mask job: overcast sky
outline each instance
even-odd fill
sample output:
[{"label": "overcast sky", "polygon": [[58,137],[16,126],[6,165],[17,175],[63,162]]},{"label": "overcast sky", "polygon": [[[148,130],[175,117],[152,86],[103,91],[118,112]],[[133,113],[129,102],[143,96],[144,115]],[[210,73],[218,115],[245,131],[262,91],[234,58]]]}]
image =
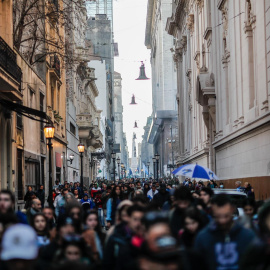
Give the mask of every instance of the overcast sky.
[{"label": "overcast sky", "polygon": [[[115,57],[115,71],[121,73],[122,79],[123,110],[124,132],[126,131],[130,157],[131,156],[132,144],[132,135],[135,131],[137,135],[137,143],[142,140],[143,128],[146,124],[147,117],[151,115],[152,109],[152,93],[151,80],[141,81],[134,80],[139,76],[140,61],[145,61],[146,73],[147,77],[151,78],[150,51],[144,46],[147,6],[147,0],[114,0],[114,40],[118,43],[119,49],[119,57]],[[133,93],[136,99],[137,105],[129,105]],[[138,122],[138,129],[133,128],[135,120]]]}]

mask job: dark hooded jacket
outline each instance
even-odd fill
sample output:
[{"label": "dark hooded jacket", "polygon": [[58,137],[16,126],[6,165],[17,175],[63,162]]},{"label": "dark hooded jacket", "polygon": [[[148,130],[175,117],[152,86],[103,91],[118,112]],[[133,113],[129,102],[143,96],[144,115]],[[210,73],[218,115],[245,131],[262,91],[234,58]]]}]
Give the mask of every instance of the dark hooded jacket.
[{"label": "dark hooded jacket", "polygon": [[236,222],[233,225],[228,234],[226,234],[218,228],[214,222],[211,222],[208,226],[199,233],[195,241],[195,249],[199,254],[204,254],[204,259],[208,270],[235,270],[239,269],[239,262],[245,253],[248,247],[255,238],[255,233],[251,230],[245,228]]}]

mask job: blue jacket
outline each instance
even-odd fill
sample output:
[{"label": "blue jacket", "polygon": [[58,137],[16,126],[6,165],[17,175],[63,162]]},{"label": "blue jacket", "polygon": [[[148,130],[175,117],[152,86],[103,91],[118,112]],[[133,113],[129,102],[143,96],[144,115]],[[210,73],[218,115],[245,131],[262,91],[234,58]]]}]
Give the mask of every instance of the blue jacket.
[{"label": "blue jacket", "polygon": [[241,226],[241,225],[235,222],[228,234],[226,235],[221,231],[219,230],[214,222],[211,222],[208,226],[199,233],[195,241],[195,249],[199,254],[203,254],[205,261],[208,270],[235,270],[239,269],[239,261],[247,249],[249,245],[255,237],[254,232]]},{"label": "blue jacket", "polygon": [[82,205],[88,204],[91,206],[88,208],[92,209],[95,208],[95,204],[92,200],[88,199],[87,200],[81,199],[80,202]]}]

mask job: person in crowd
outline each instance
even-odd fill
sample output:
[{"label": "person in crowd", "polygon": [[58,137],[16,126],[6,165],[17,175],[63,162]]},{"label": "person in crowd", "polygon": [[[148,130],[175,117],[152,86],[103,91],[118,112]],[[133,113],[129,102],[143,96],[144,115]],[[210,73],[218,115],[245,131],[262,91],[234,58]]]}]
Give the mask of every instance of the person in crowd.
[{"label": "person in crowd", "polygon": [[98,187],[98,183],[95,183],[93,188],[91,190],[91,198],[95,198],[96,195],[98,191],[101,191],[101,189],[102,188]]},{"label": "person in crowd", "polygon": [[59,212],[61,207],[65,204],[65,200],[64,198],[67,193],[68,193],[68,189],[63,188],[61,189],[60,187],[61,193],[62,194],[60,194],[56,197],[54,201],[55,213],[57,217],[59,216]]},{"label": "person in crowd", "polygon": [[192,196],[187,186],[181,186],[175,190],[174,197],[173,209],[171,210],[169,223],[171,228],[171,230],[174,236],[177,237],[180,230],[184,228],[184,213],[187,208],[192,205],[193,200]]},{"label": "person in crowd", "polygon": [[61,215],[64,215],[65,213],[65,209],[68,202],[73,200],[74,199],[74,195],[70,192],[68,192],[68,189],[64,188],[62,194],[62,198],[56,202],[58,203],[57,204],[55,209],[55,213],[57,218]]},{"label": "person in crowd", "polygon": [[0,214],[13,213],[14,211],[15,202],[15,198],[12,192],[8,190],[3,190],[1,191],[0,192]]},{"label": "person in crowd", "polygon": [[200,210],[195,207],[191,206],[185,210],[184,217],[184,228],[179,231],[178,238],[179,243],[185,247],[185,248],[190,249],[194,247],[194,245],[195,239],[199,231],[207,225],[207,221]]},{"label": "person in crowd", "polygon": [[73,190],[74,198],[79,201],[81,200],[81,196],[79,195],[79,191],[77,188]]},{"label": "person in crowd", "polygon": [[42,213],[37,213],[33,218],[31,226],[33,227],[37,234],[37,242],[39,247],[47,245],[50,243],[50,237],[51,239],[49,228],[49,223],[44,214]]},{"label": "person in crowd", "polygon": [[147,197],[148,197],[151,202],[153,198],[158,192],[158,189],[157,191],[156,186],[155,184],[152,184],[151,188],[147,193]]},{"label": "person in crowd", "polygon": [[96,195],[95,199],[94,200],[95,205],[98,211],[99,222],[103,228],[104,226],[105,228],[104,215],[103,207],[102,196],[102,192],[103,191],[99,190]]},{"label": "person in crowd", "polygon": [[123,194],[122,194],[120,186],[116,185],[113,190],[109,199],[108,199],[106,207],[107,207],[107,218],[106,216],[107,226],[108,228],[115,223],[115,216],[117,207],[119,204],[123,199]]},{"label": "person in crowd", "polygon": [[34,192],[33,193],[32,186],[28,186],[27,189],[27,191],[24,197],[25,207],[25,209],[28,209],[29,205],[26,205],[32,200],[32,196]]},{"label": "person in crowd", "polygon": [[36,193],[37,198],[40,200],[42,207],[43,208],[44,208],[45,198],[45,196],[44,185],[40,185],[40,186],[37,192]]},{"label": "person in crowd", "polygon": [[39,199],[33,199],[31,202],[30,209],[29,207],[26,213],[27,219],[29,224],[33,224],[33,219],[36,214],[40,212],[42,208],[41,203]]},{"label": "person in crowd", "polygon": [[244,187],[244,192],[247,194],[248,198],[254,199],[255,201],[255,195],[254,190],[248,182],[245,182]]},{"label": "person in crowd", "polygon": [[170,200],[170,194],[166,189],[166,184],[162,184],[161,183],[160,188],[158,193],[154,195],[153,200],[153,202],[157,204],[160,209],[161,209],[165,202]]},{"label": "person in crowd", "polygon": [[254,240],[255,236],[253,231],[245,228],[233,220],[234,206],[229,196],[225,194],[218,194],[212,198],[211,203],[214,220],[204,229],[199,233],[195,241],[195,249],[198,253],[203,254],[204,259],[208,270],[228,269],[238,269],[240,260],[242,259],[250,243]]},{"label": "person in crowd", "polygon": [[59,187],[59,180],[56,180],[55,183],[54,187],[53,185],[53,190],[60,188]]},{"label": "person in crowd", "polygon": [[202,201],[203,201],[205,205],[205,209],[204,209],[206,213],[210,216],[211,216],[211,199],[214,195],[214,193],[212,189],[213,188],[203,187],[200,191],[200,199],[202,199]]},{"label": "person in crowd", "polygon": [[135,235],[139,237],[142,236],[142,227],[141,220],[143,216],[145,211],[143,207],[138,205],[133,205],[127,209],[128,221],[126,225],[118,227],[110,237],[105,247],[103,264],[104,268],[109,270],[118,269],[116,270],[128,269],[127,265],[134,260],[135,255],[132,251],[131,244],[132,239]]},{"label": "person in crowd", "polygon": [[128,200],[129,199],[130,191],[131,193],[130,189],[130,186],[127,184],[126,183],[123,187],[123,198],[124,200]]},{"label": "person in crowd", "polygon": [[91,209],[94,209],[96,205],[95,205],[94,201],[93,201],[90,199],[88,194],[86,192],[83,196],[83,197],[80,202],[85,212],[86,212]]},{"label": "person in crowd", "polygon": [[242,182],[240,181],[236,181],[235,184],[236,190],[239,191],[243,191],[244,188],[242,186]]},{"label": "person in crowd", "polygon": [[145,183],[143,188],[143,192],[146,197],[147,197],[148,192],[150,189],[149,184],[147,183]]},{"label": "person in crowd", "polygon": [[[90,210],[85,216],[84,222],[86,230],[85,230],[83,234],[83,238],[84,238],[86,243],[91,247],[94,258],[99,261],[103,259],[103,250],[105,242],[105,235],[100,225],[98,217],[98,214],[96,210]],[[93,242],[94,239],[94,244]]]},{"label": "person in crowd", "polygon": [[89,249],[88,250],[83,239],[80,235],[73,234],[69,234],[64,237],[60,248],[54,259],[54,264],[57,265],[61,265],[65,263],[69,263],[76,262],[81,263],[86,265],[90,265],[91,263],[91,253]]},{"label": "person in crowd", "polygon": [[0,270],[34,270],[39,269],[37,266],[38,249],[37,240],[36,242],[37,237],[35,231],[30,226],[23,224],[16,224],[9,227],[5,232],[3,236],[1,247],[0,260]]},{"label": "person in crowd", "polygon": [[46,218],[48,222],[49,231],[50,235],[50,241],[52,241],[56,236],[56,220],[55,218],[53,209],[49,207],[44,207],[42,210],[42,212]]}]

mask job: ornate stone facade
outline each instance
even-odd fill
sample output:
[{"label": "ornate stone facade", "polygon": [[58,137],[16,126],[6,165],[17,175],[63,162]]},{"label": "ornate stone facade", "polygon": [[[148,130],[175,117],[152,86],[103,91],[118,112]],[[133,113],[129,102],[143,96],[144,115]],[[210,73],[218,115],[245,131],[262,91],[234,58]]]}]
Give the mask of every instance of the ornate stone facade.
[{"label": "ornate stone facade", "polygon": [[265,56],[265,52],[269,51],[269,35],[265,29],[270,26],[264,23],[270,11],[266,1],[243,0],[193,0],[185,1],[179,0],[173,7],[172,16],[167,19],[166,31],[175,38],[175,45],[173,51],[173,57],[177,70],[178,87],[177,92],[178,107],[179,145],[181,154],[178,160],[178,165],[195,162],[213,169],[221,179],[235,179],[270,175],[267,170],[269,166],[270,136],[269,87],[267,87],[270,75],[266,67],[270,65]]}]

